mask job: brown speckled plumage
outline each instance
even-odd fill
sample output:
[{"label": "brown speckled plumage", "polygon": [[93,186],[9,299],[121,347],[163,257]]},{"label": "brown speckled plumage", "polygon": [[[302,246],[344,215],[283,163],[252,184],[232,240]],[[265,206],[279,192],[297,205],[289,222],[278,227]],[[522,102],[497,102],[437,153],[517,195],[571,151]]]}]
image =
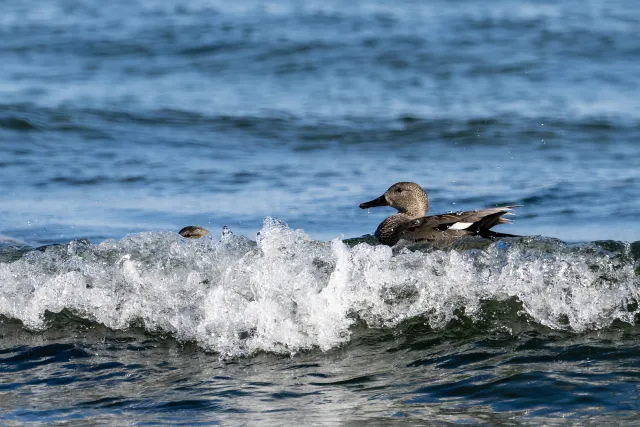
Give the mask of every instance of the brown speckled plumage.
[{"label": "brown speckled plumage", "polygon": [[179,231],[180,235],[186,238],[194,239],[198,239],[205,236],[210,234],[210,232],[202,227],[194,226],[186,226]]}]

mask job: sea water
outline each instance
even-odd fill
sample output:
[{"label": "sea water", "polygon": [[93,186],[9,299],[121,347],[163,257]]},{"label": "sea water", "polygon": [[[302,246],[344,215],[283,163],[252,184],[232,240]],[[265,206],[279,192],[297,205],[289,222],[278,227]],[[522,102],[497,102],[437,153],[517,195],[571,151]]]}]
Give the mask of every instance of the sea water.
[{"label": "sea water", "polygon": [[[27,2],[8,0],[0,17],[0,424],[36,423],[66,425],[369,424],[637,425],[640,406],[640,105],[638,29],[640,9],[634,1],[344,2],[306,0],[274,3],[197,1]],[[358,205],[381,195],[394,181],[417,181],[428,192],[432,214],[518,203],[514,224],[497,226],[498,231],[523,236],[492,241],[470,237],[445,246],[399,244],[389,249],[370,235],[392,209],[359,210]],[[204,226],[213,234],[200,240],[186,240],[176,233],[185,225]]]}]

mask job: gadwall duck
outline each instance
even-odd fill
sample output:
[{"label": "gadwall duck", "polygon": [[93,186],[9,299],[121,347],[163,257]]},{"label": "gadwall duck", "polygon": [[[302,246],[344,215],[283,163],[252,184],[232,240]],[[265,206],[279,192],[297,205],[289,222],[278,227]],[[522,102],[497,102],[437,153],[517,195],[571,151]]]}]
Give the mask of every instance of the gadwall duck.
[{"label": "gadwall duck", "polygon": [[472,211],[426,216],[428,209],[428,200],[426,192],[418,184],[411,182],[400,182],[393,185],[379,198],[360,204],[360,208],[365,209],[378,206],[390,206],[396,209],[397,213],[385,219],[377,228],[375,235],[381,243],[392,246],[402,239],[415,242],[435,241],[467,236],[478,235],[484,237],[515,237],[517,236],[489,231],[494,225],[512,222],[502,216],[520,205],[505,206]]},{"label": "gadwall duck", "polygon": [[205,236],[210,234],[210,232],[202,227],[194,226],[186,226],[179,231],[180,235],[186,238],[194,239],[198,239]]}]

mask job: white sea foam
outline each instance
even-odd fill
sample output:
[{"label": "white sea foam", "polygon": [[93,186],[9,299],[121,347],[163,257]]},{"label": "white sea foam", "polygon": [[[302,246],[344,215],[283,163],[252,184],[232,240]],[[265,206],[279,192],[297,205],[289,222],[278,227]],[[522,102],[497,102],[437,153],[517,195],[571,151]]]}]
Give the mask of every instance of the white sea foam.
[{"label": "white sea foam", "polygon": [[292,230],[278,220],[267,218],[256,242],[229,234],[220,241],[213,239],[187,240],[174,233],[141,233],[93,245],[82,241],[30,252],[17,261],[0,264],[0,315],[21,320],[28,329],[46,328],[45,313],[65,310],[117,330],[141,323],[148,331],[167,333],[227,356],[250,354],[257,351],[292,353],[309,348],[331,349],[349,340],[351,327],[358,318],[370,327],[392,327],[406,319],[420,317],[436,328],[444,327],[462,308],[471,319],[479,315],[483,300],[502,300],[517,297],[532,320],[552,328],[580,331],[605,327],[616,319],[632,323],[635,313],[627,305],[640,298],[638,280],[628,244],[615,254],[593,246],[571,247],[554,240],[537,239],[504,241],[491,244],[486,250],[434,250],[426,252],[398,249],[361,243],[351,248],[338,239],[330,242],[315,241],[301,230]]}]

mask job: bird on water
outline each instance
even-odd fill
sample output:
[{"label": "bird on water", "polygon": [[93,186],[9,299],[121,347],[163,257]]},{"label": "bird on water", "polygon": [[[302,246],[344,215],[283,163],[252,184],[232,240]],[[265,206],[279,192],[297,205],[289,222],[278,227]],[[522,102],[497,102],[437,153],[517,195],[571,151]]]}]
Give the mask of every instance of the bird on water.
[{"label": "bird on water", "polygon": [[504,206],[472,211],[426,216],[428,209],[428,196],[421,186],[413,182],[399,182],[394,184],[381,196],[373,200],[360,204],[361,210],[379,206],[390,206],[396,209],[397,213],[385,219],[378,227],[375,233],[376,237],[381,243],[392,246],[402,239],[414,242],[424,242],[446,240],[465,236],[498,237],[518,237],[513,235],[495,232],[490,230],[494,225],[512,222],[502,216],[512,214],[512,209],[521,206],[517,205]]},{"label": "bird on water", "polygon": [[194,226],[186,226],[179,231],[180,235],[186,238],[194,239],[198,239],[205,236],[210,234],[210,232],[202,227]]}]

